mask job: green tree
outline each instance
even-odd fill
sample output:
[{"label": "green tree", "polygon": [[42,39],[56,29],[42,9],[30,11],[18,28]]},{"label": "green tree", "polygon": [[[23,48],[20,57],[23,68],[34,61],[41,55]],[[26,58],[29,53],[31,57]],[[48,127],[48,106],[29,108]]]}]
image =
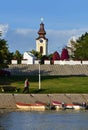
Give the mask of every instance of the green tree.
[{"label": "green tree", "polygon": [[13,59],[14,55],[14,53],[12,52],[10,52],[8,58],[8,64],[11,64],[11,60]]},{"label": "green tree", "polygon": [[34,55],[37,59],[41,59],[42,58],[42,54],[41,53],[34,50],[32,50],[31,53],[34,54]]},{"label": "green tree", "polygon": [[7,41],[3,39],[0,39],[0,68],[2,68],[7,67],[8,63],[8,58],[10,53],[9,52],[8,48]]},{"label": "green tree", "polygon": [[18,64],[20,64],[23,57],[23,56],[17,49],[13,55],[13,59],[17,60],[18,62]]},{"label": "green tree", "polygon": [[41,62],[39,63],[44,64],[44,61],[47,60],[48,60],[48,56],[44,55],[40,58],[40,60]]},{"label": "green tree", "polygon": [[75,45],[76,51],[75,49],[74,55],[74,59],[79,60],[88,60],[88,33],[86,33],[80,37],[79,38],[77,41],[77,43]]}]

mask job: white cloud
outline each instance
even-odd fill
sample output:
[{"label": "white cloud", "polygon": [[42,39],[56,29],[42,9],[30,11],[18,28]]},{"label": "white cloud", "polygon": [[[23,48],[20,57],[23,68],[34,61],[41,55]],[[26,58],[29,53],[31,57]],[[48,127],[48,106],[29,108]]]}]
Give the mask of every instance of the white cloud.
[{"label": "white cloud", "polygon": [[9,27],[8,24],[3,25],[5,24],[0,24],[0,32],[2,33],[2,37],[4,37],[7,32]]},{"label": "white cloud", "polygon": [[86,28],[81,28],[83,29],[79,29],[65,30],[47,30],[47,33],[49,41],[49,51],[51,51],[52,52],[57,50],[57,51],[61,52],[62,48],[66,46],[67,46],[69,39],[71,39],[73,37],[77,38],[76,39],[83,34],[88,31],[88,28],[84,29]]},{"label": "white cloud", "polygon": [[22,35],[26,36],[30,34],[31,33],[33,33],[37,30],[27,29],[16,29],[16,33]]},{"label": "white cloud", "polygon": [[[26,29],[13,29],[9,28],[8,30],[8,25],[2,30],[7,30],[4,32],[8,32],[6,34],[6,40],[8,41],[8,45],[10,50],[11,51],[15,52],[13,51],[18,50],[22,53],[24,53],[26,51],[31,51],[33,48],[35,51],[36,47],[35,41],[38,36],[37,31],[38,33],[38,30]],[[76,38],[80,36],[86,32],[88,31],[87,27],[86,29],[81,29],[65,30],[46,30],[46,39],[47,37],[49,41],[48,43],[48,47],[49,53],[51,53],[55,51],[58,51],[60,53],[63,47],[65,47],[67,44],[69,39],[74,36],[75,38],[76,36]]]}]

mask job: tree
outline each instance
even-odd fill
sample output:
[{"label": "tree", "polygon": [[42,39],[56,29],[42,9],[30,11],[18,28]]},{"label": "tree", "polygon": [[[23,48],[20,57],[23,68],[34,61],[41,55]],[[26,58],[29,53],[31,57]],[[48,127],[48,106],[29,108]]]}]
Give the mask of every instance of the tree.
[{"label": "tree", "polygon": [[17,49],[13,55],[13,59],[15,59],[19,62],[17,63],[20,64],[23,56]]},{"label": "tree", "polygon": [[77,50],[75,48],[76,42],[77,42],[75,37],[72,37],[72,40],[71,38],[67,46],[66,47],[68,51],[69,59],[73,59],[74,55],[74,51]]},{"label": "tree", "polygon": [[37,51],[33,50],[30,52],[36,57],[38,57],[39,53]]},{"label": "tree", "polygon": [[8,58],[10,53],[8,49],[7,41],[3,39],[0,39],[0,68],[3,68],[7,66],[8,62]]},{"label": "tree", "polygon": [[0,30],[0,36],[2,36],[2,32]]},{"label": "tree", "polygon": [[74,59],[79,60],[88,60],[88,33],[86,33],[80,37],[79,38],[77,41],[76,45],[75,46],[76,49],[74,53]]},{"label": "tree", "polygon": [[68,50],[65,48],[63,48],[61,54],[61,60],[68,60],[69,59]]},{"label": "tree", "polygon": [[52,63],[54,63],[54,60],[60,60],[60,56],[58,52],[56,51],[55,51],[52,57]]},{"label": "tree", "polygon": [[42,54],[41,53],[34,50],[31,51],[31,52],[37,59],[41,59],[42,58]]}]

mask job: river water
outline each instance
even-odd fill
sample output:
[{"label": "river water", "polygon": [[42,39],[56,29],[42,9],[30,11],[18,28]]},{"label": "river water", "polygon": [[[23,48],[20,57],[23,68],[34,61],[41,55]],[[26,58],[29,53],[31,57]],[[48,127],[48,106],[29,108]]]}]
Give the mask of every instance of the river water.
[{"label": "river water", "polygon": [[59,112],[53,111],[37,112],[7,112],[0,114],[0,130],[88,130],[88,111],[79,111],[67,110],[65,111],[57,111]]}]

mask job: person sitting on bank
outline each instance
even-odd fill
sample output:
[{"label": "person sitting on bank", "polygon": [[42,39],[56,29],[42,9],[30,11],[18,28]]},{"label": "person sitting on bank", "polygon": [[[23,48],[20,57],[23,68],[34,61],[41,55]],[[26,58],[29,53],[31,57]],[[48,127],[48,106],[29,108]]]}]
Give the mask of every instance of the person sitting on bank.
[{"label": "person sitting on bank", "polygon": [[24,84],[24,88],[23,93],[29,93],[29,83],[28,79],[26,79]]}]

